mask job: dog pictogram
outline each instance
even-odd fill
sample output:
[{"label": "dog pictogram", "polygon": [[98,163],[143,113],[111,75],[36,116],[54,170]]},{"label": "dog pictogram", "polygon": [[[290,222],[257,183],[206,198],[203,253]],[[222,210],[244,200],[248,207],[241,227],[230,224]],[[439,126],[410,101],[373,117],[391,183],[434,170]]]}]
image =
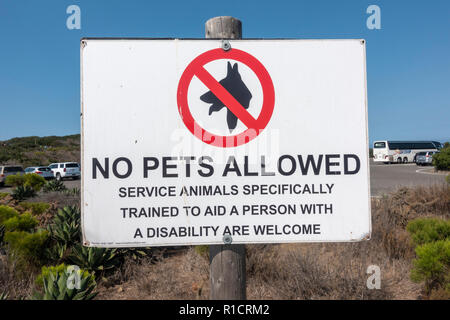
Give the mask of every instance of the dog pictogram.
[{"label": "dog pictogram", "polygon": [[[223,148],[236,147],[248,143],[258,136],[266,127],[270,120],[274,109],[275,95],[272,79],[262,63],[249,53],[238,49],[231,49],[226,51],[220,48],[210,50],[201,54],[189,63],[180,78],[177,91],[177,102],[179,114],[187,129],[196,137],[207,144]],[[198,123],[192,115],[188,101],[188,93],[191,82],[194,77],[198,78],[210,91],[201,95],[200,100],[210,104],[209,111],[209,116],[225,107],[227,108],[227,123],[230,131],[236,128],[238,119],[247,128],[238,134],[224,135],[213,134]],[[252,85],[260,83],[262,90],[262,106],[259,114],[256,118],[246,110],[250,107],[252,95],[243,80],[238,70],[238,64],[227,63],[227,76],[218,82],[204,67],[208,63],[217,60],[234,60],[244,65],[254,72],[259,82]]]},{"label": "dog pictogram", "polygon": [[[236,62],[233,67],[229,61],[227,64],[227,74],[225,78],[219,81],[219,83],[246,109],[248,109],[252,95],[251,93],[243,81],[241,76],[238,70],[238,65]],[[211,116],[213,112],[219,111],[226,107],[224,103],[211,91],[207,92],[200,97],[201,101],[211,104],[209,111],[209,115]],[[231,132],[236,128],[238,119],[234,113],[227,108],[227,124],[230,131]]]}]

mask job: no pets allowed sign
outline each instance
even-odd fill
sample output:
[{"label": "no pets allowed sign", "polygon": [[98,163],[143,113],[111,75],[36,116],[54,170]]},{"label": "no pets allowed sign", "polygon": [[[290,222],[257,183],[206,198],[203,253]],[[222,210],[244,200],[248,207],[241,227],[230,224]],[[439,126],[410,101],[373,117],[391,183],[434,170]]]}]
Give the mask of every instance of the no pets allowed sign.
[{"label": "no pets allowed sign", "polygon": [[215,244],[222,244],[225,236],[234,243],[314,242],[324,241],[359,241],[370,237],[370,201],[368,157],[365,49],[363,40],[231,40],[231,50],[224,51],[219,40],[169,40],[83,39],[81,52],[82,86],[82,218],[84,245],[101,247],[122,247]]}]

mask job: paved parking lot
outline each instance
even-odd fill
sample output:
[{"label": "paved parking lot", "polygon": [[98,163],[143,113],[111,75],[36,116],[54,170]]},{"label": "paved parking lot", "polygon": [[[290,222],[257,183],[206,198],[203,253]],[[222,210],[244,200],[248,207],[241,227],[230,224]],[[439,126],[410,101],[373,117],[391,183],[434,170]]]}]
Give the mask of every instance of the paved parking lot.
[{"label": "paved parking lot", "polygon": [[[434,174],[432,167],[424,167],[413,164],[388,164],[390,165],[374,163],[371,159],[370,165],[371,187],[371,192],[372,196],[380,196],[402,186],[407,186],[428,185],[438,183],[445,183],[445,174]],[[64,183],[68,188],[80,188],[80,180],[65,180]],[[10,188],[0,188],[0,192],[10,192]]]},{"label": "paved parking lot", "polygon": [[385,193],[387,193],[401,186],[406,186],[429,185],[439,183],[446,183],[444,174],[435,174],[432,167],[426,167],[418,166],[415,164],[382,164],[375,163],[371,160],[370,166],[371,186],[371,192],[372,196],[379,196]]}]

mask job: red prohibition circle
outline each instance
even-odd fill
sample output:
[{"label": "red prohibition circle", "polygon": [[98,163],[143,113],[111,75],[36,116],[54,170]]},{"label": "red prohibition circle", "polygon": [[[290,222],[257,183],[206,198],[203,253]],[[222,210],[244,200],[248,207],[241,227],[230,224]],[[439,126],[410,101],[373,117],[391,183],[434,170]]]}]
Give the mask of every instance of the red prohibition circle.
[{"label": "red prohibition circle", "polygon": [[[248,53],[237,49],[231,49],[227,52],[220,48],[205,52],[194,59],[185,69],[179,81],[177,92],[177,102],[180,115],[187,129],[195,136],[205,143],[219,147],[236,147],[247,143],[257,137],[267,125],[273,113],[275,98],[274,86],[271,77],[263,65],[254,57]],[[190,111],[188,103],[188,92],[189,86],[194,76],[200,79],[227,107],[232,112],[247,126],[246,130],[239,134],[227,136],[215,135],[202,128],[194,119]],[[227,59],[239,61],[251,69],[256,75],[261,84],[263,95],[263,102],[261,111],[257,119],[253,118],[234,98],[225,88],[220,85],[204,67],[205,64],[219,59]]]}]

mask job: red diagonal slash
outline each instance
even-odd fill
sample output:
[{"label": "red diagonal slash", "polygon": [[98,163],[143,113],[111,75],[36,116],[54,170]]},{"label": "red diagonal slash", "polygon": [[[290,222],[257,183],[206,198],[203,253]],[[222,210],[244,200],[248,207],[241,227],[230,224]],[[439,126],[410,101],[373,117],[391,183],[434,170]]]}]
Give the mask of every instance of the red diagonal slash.
[{"label": "red diagonal slash", "polygon": [[218,81],[202,66],[199,66],[196,71],[195,74],[208,88],[241,122],[249,128],[258,128],[258,122]]},{"label": "red diagonal slash", "polygon": [[[235,147],[248,143],[259,135],[267,125],[271,118],[274,109],[275,97],[274,87],[270,75],[260,61],[247,52],[237,49],[233,49],[226,51],[220,48],[205,51],[190,62],[182,74],[179,81],[177,91],[177,104],[179,113],[183,122],[191,133],[203,142],[213,146],[224,148]],[[246,110],[208,71],[204,69],[204,65],[212,61],[225,59],[235,60],[242,63],[251,69],[257,77],[261,85],[262,89],[263,99],[261,111],[256,120]],[[239,134],[226,136],[216,135],[210,132],[198,124],[193,117],[188,102],[188,92],[190,84],[194,76],[207,86],[216,97],[245,125],[247,129]]]}]

